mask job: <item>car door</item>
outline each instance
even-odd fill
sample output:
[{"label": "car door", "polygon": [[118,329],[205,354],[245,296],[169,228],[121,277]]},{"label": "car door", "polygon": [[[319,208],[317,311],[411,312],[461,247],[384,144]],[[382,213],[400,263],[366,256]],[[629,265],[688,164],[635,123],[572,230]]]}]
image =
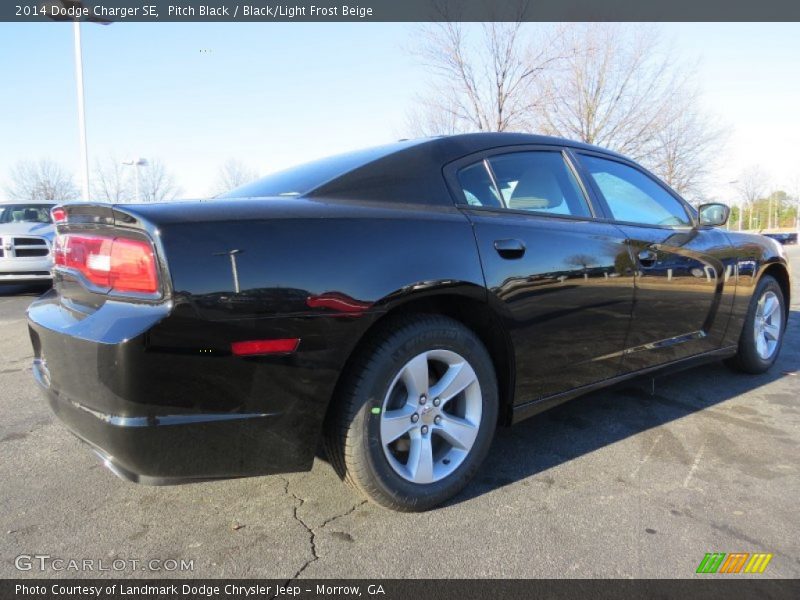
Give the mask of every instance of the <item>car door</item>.
[{"label": "car door", "polygon": [[593,208],[567,153],[556,147],[527,147],[510,150],[506,148],[466,158],[446,167],[445,174],[461,208],[473,224],[491,303],[503,318],[510,335],[516,362],[516,401],[518,405],[618,375],[632,308],[633,294],[633,268],[624,235],[612,224],[595,221]]},{"label": "car door", "polygon": [[627,340],[622,369],[624,373],[655,366],[719,348],[722,342],[735,289],[734,262],[727,236],[714,228],[698,226],[692,209],[673,192],[644,170],[630,162],[604,155],[581,152],[577,155],[589,186],[594,190],[599,208],[625,233],[635,267],[635,299],[631,330]]}]

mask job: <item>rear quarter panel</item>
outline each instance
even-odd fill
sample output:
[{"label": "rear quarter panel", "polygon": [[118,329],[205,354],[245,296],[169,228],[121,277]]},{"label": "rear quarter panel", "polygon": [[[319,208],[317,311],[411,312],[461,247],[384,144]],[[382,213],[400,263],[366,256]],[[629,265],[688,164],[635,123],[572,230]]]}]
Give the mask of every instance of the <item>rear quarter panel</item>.
[{"label": "rear quarter panel", "polygon": [[[322,217],[272,218],[267,215],[228,220],[161,223],[153,215],[171,278],[173,307],[169,316],[149,330],[147,342],[153,362],[150,368],[161,375],[155,379],[138,377],[139,396],[159,393],[203,403],[203,409],[216,411],[277,412],[287,415],[287,428],[302,441],[297,447],[309,465],[328,405],[347,360],[368,328],[389,309],[411,298],[443,292],[485,299],[485,289],[474,237],[467,219],[455,209],[372,209]],[[232,341],[300,337],[299,349],[293,355],[244,359],[228,355]]]},{"label": "rear quarter panel", "polygon": [[[72,428],[102,448],[122,450],[127,462],[119,461],[131,471],[157,477],[206,477],[262,474],[310,468],[328,406],[341,373],[353,349],[369,327],[387,311],[411,298],[443,292],[485,299],[486,291],[470,222],[454,207],[389,206],[294,199],[289,201],[251,200],[119,207],[115,209],[93,207],[91,216],[70,226],[98,231],[128,222],[153,237],[164,278],[165,299],[141,301],[108,298],[99,293],[72,294],[78,283],[65,278],[29,311],[32,338],[39,362],[48,364],[54,410],[63,404],[72,411]],[[162,444],[128,441],[129,426],[107,434],[98,424],[111,417],[151,423],[163,418],[185,422],[170,435],[161,434]],[[298,351],[285,355],[242,357],[231,355],[232,341],[299,337]],[[201,419],[213,415],[213,423]]]}]

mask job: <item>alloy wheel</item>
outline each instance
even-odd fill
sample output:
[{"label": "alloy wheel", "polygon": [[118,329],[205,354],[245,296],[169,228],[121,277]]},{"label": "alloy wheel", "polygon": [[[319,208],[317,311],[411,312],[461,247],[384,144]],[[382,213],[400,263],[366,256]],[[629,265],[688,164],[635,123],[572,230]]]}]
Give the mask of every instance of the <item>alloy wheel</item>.
[{"label": "alloy wheel", "polygon": [[754,322],[754,336],[757,353],[761,359],[768,360],[773,356],[778,346],[782,332],[782,312],[778,296],[772,291],[767,290],[758,301]]},{"label": "alloy wheel", "polygon": [[380,436],[384,453],[392,469],[403,478],[413,483],[428,484],[440,481],[455,471],[467,457],[477,437],[482,415],[482,397],[477,375],[469,362],[456,352],[439,349],[424,352],[409,360],[399,371],[389,387],[381,409]]}]

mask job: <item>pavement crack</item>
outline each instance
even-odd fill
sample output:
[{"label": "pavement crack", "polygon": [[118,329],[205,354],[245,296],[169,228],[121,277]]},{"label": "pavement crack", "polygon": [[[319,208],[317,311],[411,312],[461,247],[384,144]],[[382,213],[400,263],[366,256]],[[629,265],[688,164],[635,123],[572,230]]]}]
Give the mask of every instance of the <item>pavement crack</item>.
[{"label": "pavement crack", "polygon": [[290,491],[290,480],[285,478],[284,481],[285,485],[284,490],[287,496],[291,496],[294,501],[293,512],[293,516],[294,520],[301,524],[308,534],[311,553],[311,558],[307,560],[293,576],[293,577],[286,581],[287,585],[300,576],[311,564],[320,559],[316,547],[316,532],[298,513],[299,509],[306,503],[305,499]]},{"label": "pavement crack", "polygon": [[333,516],[325,520],[316,528],[308,524],[300,515],[299,511],[307,501],[290,490],[290,480],[283,477],[285,494],[293,499],[294,503],[293,510],[293,517],[306,531],[308,535],[311,556],[285,584],[287,585],[298,578],[310,565],[320,559],[316,546],[317,530],[322,529],[331,523],[341,518],[348,516],[367,503],[367,500],[363,500],[355,504],[343,512]]},{"label": "pavement crack", "polygon": [[319,529],[325,528],[329,524],[341,518],[348,516],[354,512],[363,505],[367,504],[368,500],[362,500],[354,505],[346,511],[340,514],[334,516],[327,519],[320,525]]}]

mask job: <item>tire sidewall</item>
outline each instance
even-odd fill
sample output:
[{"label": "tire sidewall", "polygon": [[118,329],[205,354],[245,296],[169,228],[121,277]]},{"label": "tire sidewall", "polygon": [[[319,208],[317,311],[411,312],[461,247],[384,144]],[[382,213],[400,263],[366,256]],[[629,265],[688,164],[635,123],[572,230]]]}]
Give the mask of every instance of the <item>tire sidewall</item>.
[{"label": "tire sidewall", "polygon": [[[758,373],[767,371],[776,361],[780,353],[784,338],[784,334],[787,324],[784,295],[780,286],[775,279],[766,275],[758,284],[751,300],[740,341],[739,348],[739,357],[742,364],[749,371]],[[768,360],[760,357],[756,349],[754,326],[759,301],[766,291],[772,291],[779,298],[781,314],[781,329],[778,343],[774,352]]]},{"label": "tire sidewall", "polygon": [[[497,421],[498,407],[496,378],[490,357],[482,344],[474,334],[456,322],[451,325],[437,319],[437,325],[432,327],[421,324],[404,329],[381,348],[377,367],[362,383],[360,391],[364,398],[354,420],[353,432],[361,438],[355,446],[369,466],[374,486],[394,503],[400,503],[413,510],[423,510],[441,503],[462,489],[475,473],[488,452]],[[442,349],[456,352],[469,362],[476,373],[482,396],[481,420],[476,440],[468,455],[455,471],[440,481],[429,484],[416,484],[405,479],[395,472],[384,453],[380,436],[381,413],[373,414],[372,409],[377,407],[382,410],[385,397],[400,368],[423,351]]]}]

